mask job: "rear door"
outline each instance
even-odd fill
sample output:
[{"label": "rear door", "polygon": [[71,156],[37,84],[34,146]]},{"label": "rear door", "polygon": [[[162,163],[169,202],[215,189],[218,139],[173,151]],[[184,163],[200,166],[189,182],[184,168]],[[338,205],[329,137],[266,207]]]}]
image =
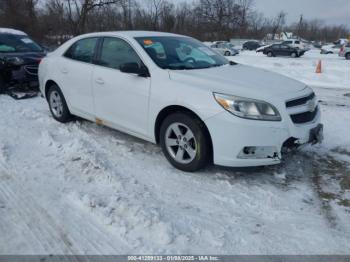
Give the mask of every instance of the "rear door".
[{"label": "rear door", "polygon": [[218,45],[218,49],[220,50],[221,54],[223,54],[224,56],[225,52],[227,52],[228,51],[225,44],[221,43],[219,44]]},{"label": "rear door", "polygon": [[282,56],[281,45],[273,45],[272,47],[274,55],[280,56],[281,54]]},{"label": "rear door", "polygon": [[148,126],[148,119],[149,101],[151,81],[149,77],[143,77],[133,74],[124,73],[120,71],[120,67],[125,64],[132,63],[137,63],[140,67],[144,65],[138,54],[130,44],[124,40],[116,37],[105,37],[101,43],[97,63],[93,73],[93,87],[95,110],[95,114],[98,120],[126,131],[135,135],[147,136]]},{"label": "rear door", "polygon": [[98,38],[85,38],[74,43],[57,63],[57,68],[59,76],[58,79],[58,83],[70,105],[72,111],[81,113],[82,114],[93,114],[92,80],[92,75],[94,66],[93,62],[97,45]]},{"label": "rear door", "polygon": [[291,47],[287,45],[280,45],[280,55],[283,56],[289,56],[291,52]]}]

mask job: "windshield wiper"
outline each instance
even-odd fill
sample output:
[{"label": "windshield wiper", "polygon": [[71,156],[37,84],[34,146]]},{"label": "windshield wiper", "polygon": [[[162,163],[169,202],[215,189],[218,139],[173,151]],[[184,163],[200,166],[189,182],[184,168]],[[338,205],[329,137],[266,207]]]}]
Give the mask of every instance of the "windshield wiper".
[{"label": "windshield wiper", "polygon": [[181,66],[168,66],[167,69],[174,70],[191,70],[196,69],[196,68],[184,66],[183,65]]}]

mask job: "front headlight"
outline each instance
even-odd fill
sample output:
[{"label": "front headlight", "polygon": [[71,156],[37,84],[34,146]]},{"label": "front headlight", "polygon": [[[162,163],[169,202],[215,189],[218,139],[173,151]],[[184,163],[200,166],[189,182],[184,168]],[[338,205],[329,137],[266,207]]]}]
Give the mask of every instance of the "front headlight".
[{"label": "front headlight", "polygon": [[281,117],[277,109],[272,105],[268,103],[263,101],[246,98],[235,96],[213,93],[216,100],[224,109],[237,116],[242,118],[255,120],[272,121],[282,121]]},{"label": "front headlight", "polygon": [[24,64],[24,60],[22,58],[18,57],[10,57],[8,58],[7,59],[7,63],[8,63],[12,65],[19,66],[23,64]]}]

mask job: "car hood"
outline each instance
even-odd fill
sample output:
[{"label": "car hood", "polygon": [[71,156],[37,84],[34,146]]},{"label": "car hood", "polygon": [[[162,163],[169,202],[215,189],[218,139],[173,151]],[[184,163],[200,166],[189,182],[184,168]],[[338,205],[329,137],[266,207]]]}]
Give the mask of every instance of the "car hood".
[{"label": "car hood", "polygon": [[306,88],[306,85],[300,82],[276,73],[271,72],[266,70],[237,64],[239,65],[226,65],[226,66],[197,70],[170,71],[170,79],[201,88],[207,89],[208,91],[221,93],[240,96],[248,96],[252,98],[270,97],[278,95],[285,95],[298,92]]},{"label": "car hood", "polygon": [[1,54],[1,58],[5,59],[7,58],[18,57],[24,60],[24,64],[38,64],[41,59],[46,55],[44,52],[23,52],[21,53],[9,53]]}]

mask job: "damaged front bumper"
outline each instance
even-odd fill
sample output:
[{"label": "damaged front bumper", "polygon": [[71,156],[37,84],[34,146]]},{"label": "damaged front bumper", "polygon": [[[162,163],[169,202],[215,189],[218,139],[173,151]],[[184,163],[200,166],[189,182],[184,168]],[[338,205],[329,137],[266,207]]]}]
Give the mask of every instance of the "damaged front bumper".
[{"label": "damaged front bumper", "polygon": [[282,152],[284,148],[296,148],[306,144],[312,144],[321,143],[323,139],[323,125],[320,123],[321,117],[319,112],[313,122],[301,125],[296,125],[288,121],[280,122],[251,121],[235,117],[228,113],[224,112],[216,116],[205,121],[211,135],[213,145],[214,157],[214,164],[222,166],[239,167],[260,166],[280,164],[282,157]]},{"label": "damaged front bumper", "polygon": [[38,79],[38,65],[25,65],[11,69],[9,74],[10,76],[9,82],[10,84],[19,85],[24,85],[32,88],[37,87],[39,86]]}]

